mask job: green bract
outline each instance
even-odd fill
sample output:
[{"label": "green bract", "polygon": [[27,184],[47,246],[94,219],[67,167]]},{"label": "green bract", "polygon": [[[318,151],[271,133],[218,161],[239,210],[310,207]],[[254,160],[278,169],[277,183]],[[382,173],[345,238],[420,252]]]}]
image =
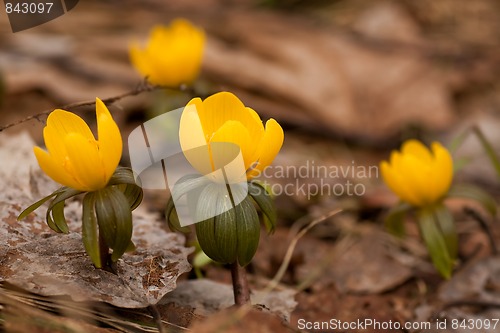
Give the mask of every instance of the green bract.
[{"label": "green bract", "polygon": [[38,208],[47,201],[51,200],[46,214],[47,225],[53,230],[59,233],[68,233],[69,229],[64,214],[65,200],[80,194],[86,193],[83,199],[82,230],[82,238],[85,249],[95,266],[100,269],[107,263],[102,261],[109,254],[102,252],[108,249],[112,249],[111,260],[115,262],[128,250],[135,249],[131,240],[132,232],[132,211],[141,203],[143,196],[142,189],[136,184],[131,169],[118,167],[105,187],[96,191],[86,192],[65,187],[59,189],[28,207],[19,215],[18,220],[22,219]]},{"label": "green bract", "polygon": [[[212,182],[205,177],[188,176],[181,179],[174,188],[171,198],[167,204],[166,213],[167,221],[171,229],[183,232],[189,232],[189,227],[181,227],[174,204],[174,200],[186,195],[189,209],[193,212],[196,221],[195,228],[200,247],[208,257],[217,262],[227,264],[236,262],[242,266],[247,265],[254,256],[258,246],[260,235],[260,221],[257,207],[262,213],[262,219],[269,233],[274,230],[276,222],[276,214],[271,197],[262,186],[255,182],[247,182],[248,190],[242,186],[236,186]],[[236,206],[233,202],[239,202]]]},{"label": "green bract", "polygon": [[438,205],[433,207],[423,208],[418,211],[418,220],[421,236],[425,243],[435,267],[443,277],[450,278],[457,255],[458,245],[458,237],[455,228],[453,218],[446,207],[443,205]]}]

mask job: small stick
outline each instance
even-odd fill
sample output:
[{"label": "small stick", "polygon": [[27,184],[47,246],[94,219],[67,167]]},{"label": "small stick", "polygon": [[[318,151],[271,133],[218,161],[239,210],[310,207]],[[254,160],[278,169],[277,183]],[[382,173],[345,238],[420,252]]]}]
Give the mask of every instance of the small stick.
[{"label": "small stick", "polygon": [[236,260],[231,266],[231,273],[233,286],[234,298],[236,306],[241,306],[250,303],[250,291],[249,287],[245,268],[240,266]]},{"label": "small stick", "polygon": [[[138,95],[144,92],[149,92],[162,89],[186,92],[190,94],[194,95],[194,88],[183,85],[179,87],[171,87],[156,85],[151,85],[146,80],[138,85],[134,90],[123,93],[119,95],[103,99],[102,100],[104,104],[112,104],[124,98]],[[52,108],[36,114],[35,114],[6,125],[0,127],[0,132],[10,128],[21,124],[31,120],[35,119],[40,121],[40,117],[47,116],[56,108]],[[73,109],[82,107],[95,105],[95,99],[93,100],[73,103],[65,105],[58,107],[58,109],[63,109],[69,111]]]},{"label": "small stick", "polygon": [[163,325],[160,312],[159,311],[157,306],[155,305],[151,305],[147,307],[152,316],[156,324],[159,333],[167,333],[167,331]]}]

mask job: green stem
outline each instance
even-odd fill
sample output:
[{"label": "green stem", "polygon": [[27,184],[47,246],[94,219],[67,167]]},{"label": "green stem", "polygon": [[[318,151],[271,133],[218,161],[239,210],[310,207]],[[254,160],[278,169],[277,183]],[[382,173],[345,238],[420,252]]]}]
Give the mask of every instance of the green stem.
[{"label": "green stem", "polygon": [[234,298],[236,306],[241,306],[250,303],[250,291],[246,274],[246,269],[238,264],[238,262],[234,262],[231,266],[231,273],[233,286]]},{"label": "green stem", "polygon": [[[236,306],[241,306],[250,303],[250,292],[245,268],[240,266],[237,260],[231,264],[231,272],[233,287],[234,298]],[[231,201],[234,210],[235,205],[231,189],[224,170],[223,171],[224,177],[226,181],[226,185]]]}]

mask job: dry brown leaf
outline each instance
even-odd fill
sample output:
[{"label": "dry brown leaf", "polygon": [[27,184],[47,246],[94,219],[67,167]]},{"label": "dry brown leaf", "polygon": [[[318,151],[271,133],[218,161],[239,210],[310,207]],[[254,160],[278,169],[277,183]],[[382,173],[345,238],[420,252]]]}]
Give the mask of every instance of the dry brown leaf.
[{"label": "dry brown leaf", "polygon": [[460,300],[470,300],[486,302],[496,302],[500,296],[500,258],[496,257],[488,257],[470,263],[463,268],[458,272],[448,281],[441,286],[439,293],[439,297],[442,301],[449,302]]},{"label": "dry brown leaf", "polygon": [[67,295],[76,301],[104,301],[116,306],[128,308],[143,307],[156,303],[166,294],[176,287],[176,281],[179,276],[191,269],[186,257],[192,250],[183,246],[184,238],[180,235],[166,232],[155,216],[139,208],[134,214],[134,229],[133,240],[137,247],[136,251],[126,254],[117,263],[117,275],[101,270],[95,269],[84,250],[79,230],[80,226],[81,203],[75,200],[66,206],[66,216],[71,232],[67,235],[53,233],[45,223],[45,213],[43,207],[23,220],[18,222],[16,218],[20,211],[42,196],[51,192],[56,186],[53,182],[41,173],[32,152],[33,142],[26,133],[11,137],[2,132],[0,136],[0,160],[2,164],[0,172],[0,256],[2,263],[0,270],[0,279],[30,291],[47,296],[58,295]]},{"label": "dry brown leaf", "polygon": [[[312,282],[311,288],[316,291],[321,291],[333,285],[340,293],[361,293],[376,294],[388,291],[399,286],[412,277],[412,263],[402,262],[406,258],[399,254],[400,250],[394,243],[390,241],[390,237],[387,233],[369,225],[356,228],[351,236],[347,236],[341,241],[334,243],[325,242],[306,236],[298,244],[295,253],[298,259],[294,266],[290,267],[295,283],[308,285]],[[262,262],[268,265],[281,259],[289,241],[288,235],[279,230],[270,238],[263,237],[255,262],[259,269],[266,270]],[[339,223],[339,217],[334,222]]]},{"label": "dry brown leaf", "polygon": [[[324,27],[320,29],[300,20],[301,29],[296,29],[294,20],[285,18],[272,13],[256,13],[245,15],[239,14],[225,16],[224,21],[214,33],[221,38],[209,40],[206,56],[206,68],[209,76],[232,87],[253,107],[282,120],[320,129],[332,131],[346,136],[376,140],[387,139],[399,132],[401,128],[410,124],[418,124],[430,129],[443,129],[450,125],[453,118],[445,76],[431,63],[416,52],[406,52],[365,44],[352,37]],[[415,44],[420,38],[416,24],[396,5],[385,5],[373,11],[373,15],[365,15],[359,18],[358,30],[375,38],[372,44],[383,43],[388,40],[402,41]]]},{"label": "dry brown leaf", "polygon": [[[233,291],[231,286],[204,279],[199,280],[190,280],[179,283],[178,287],[164,298],[159,304],[165,304],[174,303],[180,306],[189,306],[195,309],[195,314],[202,316],[209,316],[219,311],[234,305],[234,298]],[[294,299],[295,292],[291,289],[287,290],[283,290],[266,293],[257,290],[253,290],[251,295],[252,303],[264,306],[284,319],[289,321],[291,312],[293,311],[297,303]]]},{"label": "dry brown leaf", "polygon": [[[148,29],[154,23],[167,22],[175,16],[187,17],[206,28],[209,37],[203,66],[206,76],[219,86],[210,89],[228,89],[238,94],[241,99],[267,117],[274,117],[283,122],[333,133],[347,137],[372,141],[389,139],[406,126],[416,124],[431,130],[446,129],[454,119],[450,103],[451,89],[448,85],[448,74],[418,52],[380,47],[386,40],[420,45],[425,44],[412,17],[396,4],[378,5],[359,17],[353,26],[372,42],[366,43],[329,25],[318,26],[309,20],[278,12],[250,10],[214,1],[213,8],[224,7],[215,17],[207,14],[208,5],[185,1],[166,4],[153,1],[150,6],[137,8],[133,12],[126,6],[113,7],[113,17],[106,15],[111,7],[98,3],[81,4],[78,9],[47,26],[42,26],[35,32],[23,32],[23,39],[8,35],[9,47],[0,58],[0,66],[4,69],[8,91],[15,92],[37,89],[45,92],[59,103],[71,102],[115,95],[134,87],[141,79],[129,63],[127,47],[132,39],[146,39]],[[55,47],[38,47],[43,41]],[[30,52],[32,43],[38,51]],[[86,33],[80,31],[83,25]]]},{"label": "dry brown leaf", "polygon": [[189,328],[194,332],[201,333],[245,333],[249,332],[270,333],[277,333],[294,332],[294,331],[281,322],[279,318],[267,312],[255,310],[250,310],[243,318],[239,318],[237,309],[233,308],[222,311],[219,313],[196,323]]}]

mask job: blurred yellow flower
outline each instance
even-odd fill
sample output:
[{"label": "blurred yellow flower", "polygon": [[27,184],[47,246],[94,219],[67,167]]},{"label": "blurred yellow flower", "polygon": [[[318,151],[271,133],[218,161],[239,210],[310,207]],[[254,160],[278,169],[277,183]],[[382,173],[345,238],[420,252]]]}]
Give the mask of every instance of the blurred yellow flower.
[{"label": "blurred yellow flower", "polygon": [[136,41],[130,48],[130,57],[133,65],[141,75],[147,77],[149,82],[153,84],[162,85],[170,87],[177,87],[183,84],[190,84],[196,79],[200,71],[205,41],[205,35],[203,31],[184,19],[176,19],[168,27],[162,26],[157,26],[152,29],[146,46],[143,48]]},{"label": "blurred yellow flower", "polygon": [[34,147],[34,153],[42,170],[55,181],[65,186],[84,191],[94,191],[104,188],[117,168],[122,152],[122,138],[118,127],[105,105],[100,99],[96,98],[96,112],[98,132],[98,140],[96,140],[91,130],[82,118],[70,112],[59,109],[53,111],[49,116],[43,132],[44,139],[48,152],[38,147]]},{"label": "blurred yellow flower", "polygon": [[[227,92],[221,92],[208,97],[203,101],[199,98],[192,99],[185,108],[181,117],[179,134],[181,147],[187,159],[199,172],[206,175],[229,164],[234,155],[230,150],[231,146],[238,148],[242,158],[241,165],[226,171],[230,173],[227,177],[236,182],[247,180],[259,175],[266,167],[270,165],[280,150],[284,140],[284,132],[280,125],[273,119],[269,119],[264,127],[259,115],[252,109],[244,105],[234,94]],[[217,145],[217,143],[229,143],[233,145]]]},{"label": "blurred yellow flower", "polygon": [[401,151],[393,151],[390,158],[390,162],[384,161],[381,164],[381,173],[384,180],[388,187],[404,201],[414,206],[420,207],[434,204],[443,198],[447,193],[450,187],[453,176],[453,162],[450,153],[440,143],[436,142],[432,143],[430,150],[420,142],[416,140],[408,140],[403,145]]}]

